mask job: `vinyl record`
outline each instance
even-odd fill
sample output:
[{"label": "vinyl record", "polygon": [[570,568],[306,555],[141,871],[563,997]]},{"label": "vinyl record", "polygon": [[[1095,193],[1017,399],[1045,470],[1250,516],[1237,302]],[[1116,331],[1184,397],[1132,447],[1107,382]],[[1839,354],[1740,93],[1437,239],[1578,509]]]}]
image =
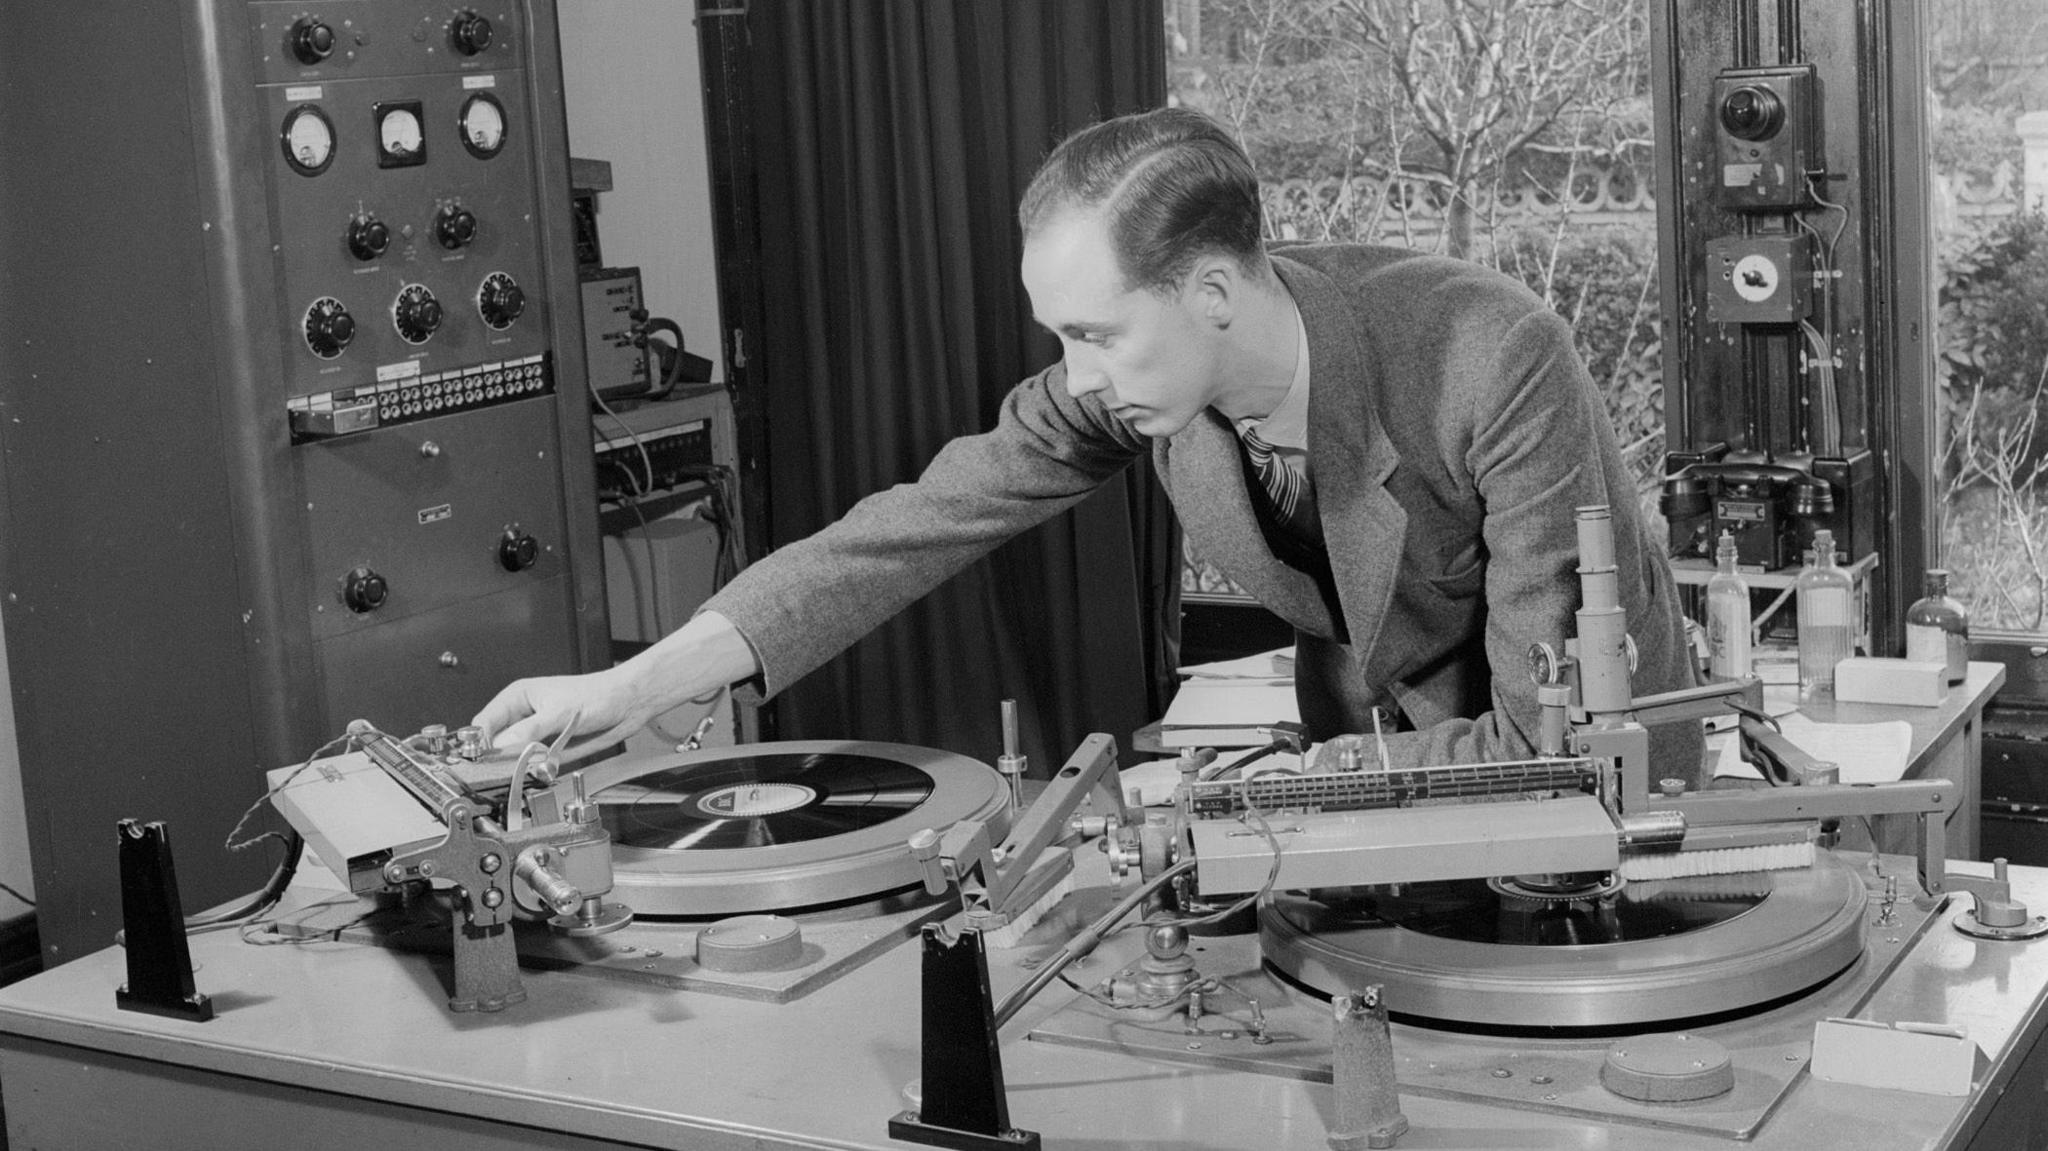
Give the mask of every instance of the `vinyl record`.
[{"label": "vinyl record", "polygon": [[586,790],[613,839],[615,895],[639,914],[689,916],[781,911],[861,899],[919,884],[924,874],[906,844],[920,830],[944,831],[965,818],[985,820],[995,841],[1007,832],[1008,786],[994,769],[971,759],[916,746],[850,741],[800,741],[748,745],[604,762],[585,771]]},{"label": "vinyl record", "polygon": [[913,812],[931,797],[935,780],[923,770],[896,760],[861,754],[762,752],[739,755],[711,764],[686,764],[660,769],[604,789],[593,797],[615,844],[641,848],[693,851],[762,847],[807,842],[858,831]]}]

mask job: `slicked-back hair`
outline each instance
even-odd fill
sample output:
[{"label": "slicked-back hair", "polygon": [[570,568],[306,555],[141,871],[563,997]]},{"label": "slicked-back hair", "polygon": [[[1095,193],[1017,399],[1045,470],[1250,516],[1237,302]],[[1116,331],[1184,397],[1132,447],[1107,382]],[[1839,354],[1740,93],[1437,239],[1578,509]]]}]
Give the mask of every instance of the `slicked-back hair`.
[{"label": "slicked-back hair", "polygon": [[1165,294],[1175,290],[1200,258],[1215,253],[1232,257],[1250,278],[1265,279],[1269,267],[1261,243],[1261,216],[1257,178],[1247,154],[1220,125],[1196,110],[1168,108],[1114,118],[1078,131],[1059,144],[1040,167],[1020,201],[1019,220],[1026,239],[1071,209],[1102,212],[1127,287]]}]

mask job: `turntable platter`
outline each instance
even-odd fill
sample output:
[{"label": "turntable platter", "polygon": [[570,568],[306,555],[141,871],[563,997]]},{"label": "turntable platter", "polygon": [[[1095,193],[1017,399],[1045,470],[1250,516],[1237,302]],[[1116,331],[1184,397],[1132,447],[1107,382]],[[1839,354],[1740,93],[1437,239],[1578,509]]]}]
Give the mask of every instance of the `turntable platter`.
[{"label": "turntable platter", "polygon": [[1765,1005],[1826,982],[1862,955],[1866,888],[1853,869],[1830,856],[1809,868],[1635,884],[1600,898],[1574,901],[1533,899],[1484,881],[1403,885],[1396,893],[1385,889],[1276,893],[1260,911],[1261,939],[1268,962],[1297,981],[1326,995],[1379,983],[1392,1010],[1403,1016],[1488,1026],[1601,1028],[1694,1018]]},{"label": "turntable platter", "polygon": [[923,874],[905,846],[911,835],[926,828],[940,831],[965,818],[989,819],[996,839],[1007,829],[1007,785],[991,767],[964,757],[914,746],[852,741],[793,741],[739,746],[603,763],[585,770],[586,787],[613,839],[614,890],[639,914],[686,916],[785,910],[870,897],[919,883]]}]

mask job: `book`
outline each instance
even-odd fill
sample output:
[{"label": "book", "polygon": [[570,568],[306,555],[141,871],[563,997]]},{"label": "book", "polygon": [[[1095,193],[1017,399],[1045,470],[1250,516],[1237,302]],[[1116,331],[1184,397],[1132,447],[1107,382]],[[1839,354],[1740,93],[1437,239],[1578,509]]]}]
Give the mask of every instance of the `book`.
[{"label": "book", "polygon": [[1280,722],[1299,722],[1299,710],[1291,681],[1249,681],[1214,678],[1196,678],[1183,681],[1161,721],[1161,743],[1168,747],[1247,747],[1267,744],[1273,737],[1261,728]]}]

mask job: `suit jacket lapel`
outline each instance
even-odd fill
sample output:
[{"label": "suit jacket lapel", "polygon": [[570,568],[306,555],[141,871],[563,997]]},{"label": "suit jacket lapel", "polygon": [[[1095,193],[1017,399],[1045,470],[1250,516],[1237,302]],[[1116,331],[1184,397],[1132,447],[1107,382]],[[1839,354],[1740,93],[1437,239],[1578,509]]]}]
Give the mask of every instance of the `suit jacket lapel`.
[{"label": "suit jacket lapel", "polygon": [[1313,578],[1277,559],[1266,546],[1245,483],[1238,436],[1221,414],[1209,409],[1160,447],[1157,462],[1171,492],[1181,525],[1199,556],[1223,569],[1238,586],[1291,624],[1314,634],[1333,634],[1330,614]]},{"label": "suit jacket lapel", "polygon": [[1310,348],[1309,441],[1307,454],[1320,517],[1351,644],[1361,667],[1369,669],[1399,571],[1408,516],[1385,486],[1401,459],[1377,416],[1375,406],[1388,381],[1377,377],[1368,350],[1368,331],[1336,283],[1322,273],[1276,255],[1274,263],[1302,315]]}]

